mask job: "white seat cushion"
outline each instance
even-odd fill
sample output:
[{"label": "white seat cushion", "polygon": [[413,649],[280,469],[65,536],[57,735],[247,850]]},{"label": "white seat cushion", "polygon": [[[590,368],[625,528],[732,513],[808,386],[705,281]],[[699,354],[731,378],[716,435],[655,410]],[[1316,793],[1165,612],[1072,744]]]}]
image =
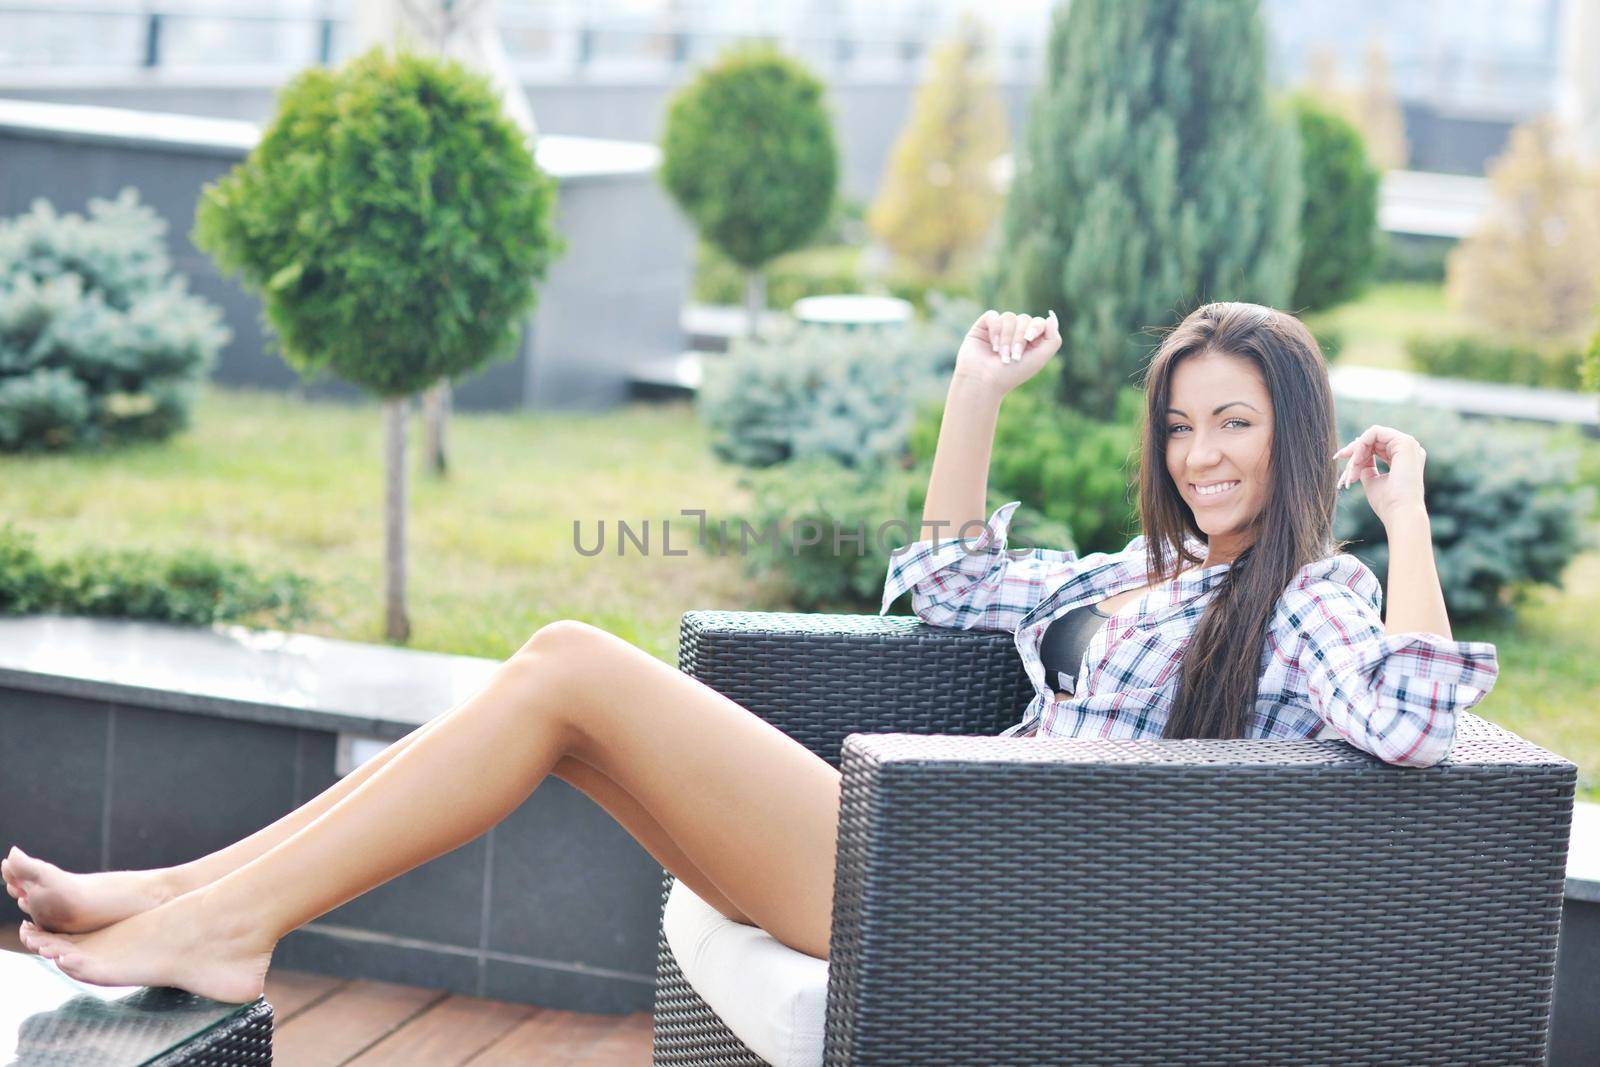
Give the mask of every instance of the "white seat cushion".
[{"label": "white seat cushion", "polygon": [[828,971],[828,962],[790,948],[760,928],[731,921],[676,879],[670,889],[663,915],[663,934],[687,982],[744,1044],[775,1067],[816,1067],[822,1063]]}]

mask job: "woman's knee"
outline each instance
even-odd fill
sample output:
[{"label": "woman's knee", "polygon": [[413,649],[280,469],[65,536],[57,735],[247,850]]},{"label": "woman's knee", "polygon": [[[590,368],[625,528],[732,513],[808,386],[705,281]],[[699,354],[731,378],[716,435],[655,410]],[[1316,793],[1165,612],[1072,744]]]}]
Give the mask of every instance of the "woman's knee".
[{"label": "woman's knee", "polygon": [[533,634],[510,659],[506,666],[513,674],[526,678],[543,692],[581,693],[587,680],[595,676],[605,642],[610,635],[598,628],[577,620],[563,619],[546,624]]},{"label": "woman's knee", "polygon": [[596,638],[603,636],[606,632],[588,623],[571,619],[561,619],[544,624],[520,647],[519,653],[539,651],[547,653],[574,652],[597,643]]}]

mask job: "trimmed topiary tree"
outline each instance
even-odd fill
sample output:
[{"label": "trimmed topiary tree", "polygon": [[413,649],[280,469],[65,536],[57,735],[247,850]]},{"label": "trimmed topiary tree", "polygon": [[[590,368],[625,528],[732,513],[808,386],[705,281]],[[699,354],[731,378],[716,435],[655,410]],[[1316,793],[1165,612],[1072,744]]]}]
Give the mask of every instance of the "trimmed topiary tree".
[{"label": "trimmed topiary tree", "polygon": [[1303,204],[1300,219],[1300,256],[1291,306],[1297,312],[1321,310],[1349,300],[1362,292],[1377,263],[1379,231],[1377,225],[1379,174],[1368,160],[1360,132],[1348,121],[1304,94],[1292,100],[1301,145]]},{"label": "trimmed topiary tree", "polygon": [[1046,76],[1032,103],[993,270],[986,287],[989,305],[1037,314],[1056,310],[1064,339],[1059,395],[1065,404],[1111,419],[1119,388],[1132,384],[1155,342],[1146,329],[1174,324],[1197,304],[1222,298],[1282,306],[1291,294],[1298,257],[1299,163],[1293,124],[1270,111],[1266,95],[1264,32],[1255,0],[1076,0],[1057,9],[1048,47]]},{"label": "trimmed topiary tree", "polygon": [[260,296],[287,363],[306,376],[332,373],[382,398],[387,412],[387,635],[397,641],[410,636],[405,608],[406,398],[440,379],[461,377],[516,351],[522,316],[535,304],[535,286],[561,245],[552,225],[554,182],[536,166],[523,133],[505,115],[487,80],[456,63],[375,49],[334,70],[305,70],[280,93],[277,114],[247,159],[202,195],[194,237],[225,271],[238,272]]},{"label": "trimmed topiary tree", "polygon": [[0,451],[45,451],[166,438],[187,424],[194,394],[229,337],[218,308],[187,291],[184,279],[172,272],[163,237],[167,224],[128,188],[114,201],[91,199],[87,216],[60,215],[44,200],[35,201],[29,213],[0,223]]},{"label": "trimmed topiary tree", "polygon": [[745,271],[749,334],[753,335],[765,300],[760,269],[774,257],[799,247],[826,222],[838,180],[838,154],[821,82],[797,62],[765,45],[735,48],[680,90],[669,103],[663,140],[661,176],[666,188],[705,239]]}]

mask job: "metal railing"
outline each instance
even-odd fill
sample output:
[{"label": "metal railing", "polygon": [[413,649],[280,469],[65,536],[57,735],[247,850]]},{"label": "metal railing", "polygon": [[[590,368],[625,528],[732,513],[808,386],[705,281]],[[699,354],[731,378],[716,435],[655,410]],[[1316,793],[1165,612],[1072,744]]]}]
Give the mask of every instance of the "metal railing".
[{"label": "metal railing", "polygon": [[[56,68],[146,70],[212,68],[243,63],[293,70],[308,64],[328,65],[346,58],[355,44],[346,5],[330,0],[301,13],[183,3],[179,0],[124,7],[92,2],[74,6],[30,0],[0,1],[0,65],[16,69]],[[673,73],[739,41],[771,40],[832,73],[871,70],[894,75],[916,74],[945,26],[882,27],[844,32],[775,26],[760,18],[703,19],[692,12],[673,12],[654,18],[591,14],[570,6],[549,8],[506,7],[498,21],[511,63],[531,73]],[[993,45],[994,65],[1030,77],[1041,59],[1042,36],[1034,34]]]}]

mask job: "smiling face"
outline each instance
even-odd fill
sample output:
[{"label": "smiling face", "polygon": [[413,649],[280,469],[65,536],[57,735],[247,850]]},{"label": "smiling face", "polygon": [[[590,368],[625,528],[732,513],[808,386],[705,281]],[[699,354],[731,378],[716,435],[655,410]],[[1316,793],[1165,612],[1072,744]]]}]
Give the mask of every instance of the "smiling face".
[{"label": "smiling face", "polygon": [[1255,534],[1251,528],[1268,498],[1274,417],[1265,381],[1254,361],[1210,350],[1182,359],[1171,374],[1165,455],[1167,471],[1209,542],[1205,567],[1230,562],[1250,544]]}]

